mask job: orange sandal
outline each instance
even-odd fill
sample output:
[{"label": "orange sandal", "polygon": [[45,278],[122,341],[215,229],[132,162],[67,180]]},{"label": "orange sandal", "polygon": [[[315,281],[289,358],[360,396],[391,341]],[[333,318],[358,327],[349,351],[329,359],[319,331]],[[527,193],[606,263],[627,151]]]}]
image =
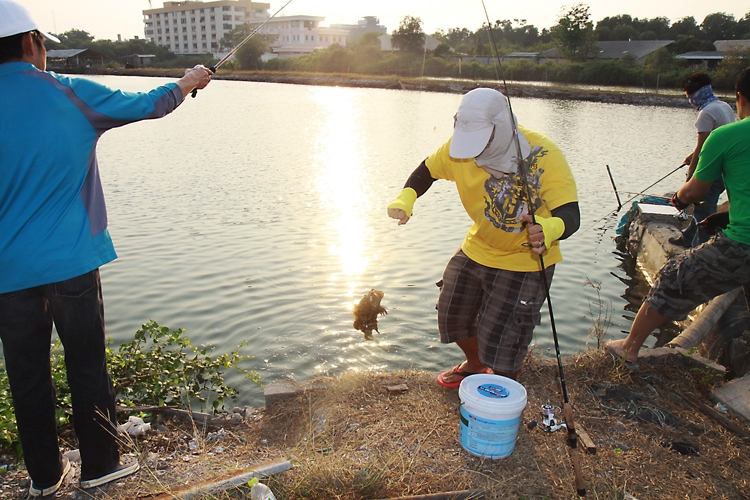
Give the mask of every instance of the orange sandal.
[{"label": "orange sandal", "polygon": [[[460,363],[449,370],[440,373],[437,377],[437,383],[447,389],[458,389],[463,379],[469,376],[477,374],[489,374],[493,373],[492,369],[486,367],[483,371],[477,372],[469,372],[461,369],[464,363]],[[455,377],[455,380],[446,380],[446,378],[452,378]]]}]

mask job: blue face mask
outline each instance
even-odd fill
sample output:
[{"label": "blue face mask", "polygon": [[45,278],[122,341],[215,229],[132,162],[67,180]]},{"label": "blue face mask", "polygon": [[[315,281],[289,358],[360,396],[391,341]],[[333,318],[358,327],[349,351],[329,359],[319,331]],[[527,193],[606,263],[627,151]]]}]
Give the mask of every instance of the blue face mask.
[{"label": "blue face mask", "polygon": [[712,88],[713,87],[709,84],[700,88],[693,93],[688,96],[688,100],[695,109],[699,111],[705,107],[709,103],[717,99],[713,92]]}]

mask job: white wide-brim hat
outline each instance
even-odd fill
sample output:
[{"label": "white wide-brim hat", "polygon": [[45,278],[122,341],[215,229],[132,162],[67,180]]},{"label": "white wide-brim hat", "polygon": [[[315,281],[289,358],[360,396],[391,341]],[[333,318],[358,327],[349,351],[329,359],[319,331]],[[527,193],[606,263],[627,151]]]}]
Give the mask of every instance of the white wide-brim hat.
[{"label": "white wide-brim hat", "polygon": [[[511,115],[510,108],[507,97],[497,90],[486,88],[477,88],[465,94],[462,99],[455,117],[455,124],[449,151],[451,157],[457,159],[477,158],[487,147],[494,129],[493,144],[497,143],[498,149],[506,152],[501,161],[510,164],[517,161],[517,147],[513,144],[515,135],[514,126],[516,122]],[[521,133],[518,134],[522,158],[527,157],[530,152],[530,146]]]},{"label": "white wide-brim hat", "polygon": [[0,0],[0,39],[11,36],[36,30],[43,34],[47,39],[60,44],[60,40],[56,37],[39,29],[38,25],[34,20],[26,8],[14,0]]}]

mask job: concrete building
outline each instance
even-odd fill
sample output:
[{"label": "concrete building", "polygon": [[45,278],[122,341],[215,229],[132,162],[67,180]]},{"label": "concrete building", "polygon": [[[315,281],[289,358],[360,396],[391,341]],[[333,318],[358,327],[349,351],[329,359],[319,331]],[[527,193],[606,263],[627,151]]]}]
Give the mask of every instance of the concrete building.
[{"label": "concrete building", "polygon": [[358,24],[337,24],[331,25],[332,28],[336,28],[348,30],[348,37],[347,42],[350,44],[357,41],[364,35],[368,33],[376,33],[380,35],[387,33],[387,29],[385,26],[381,25],[379,19],[375,16],[365,16],[358,21]]},{"label": "concrete building", "polygon": [[[276,57],[293,57],[308,54],[318,49],[323,49],[335,44],[346,46],[349,33],[348,29],[337,27],[326,27],[320,25],[325,18],[317,16],[302,15],[276,17],[269,21],[260,29],[259,34],[265,35],[270,41],[271,54],[265,55],[264,60]],[[250,23],[253,29],[260,25],[264,20],[258,20]]]},{"label": "concrete building", "polygon": [[167,48],[175,54],[203,54],[210,53],[218,58],[222,53],[221,41],[225,35],[237,27],[250,23],[261,22],[269,17],[270,4],[244,0],[222,0],[205,2],[190,0],[186,1],[165,1],[162,8],[143,10],[146,38],[157,45]]}]

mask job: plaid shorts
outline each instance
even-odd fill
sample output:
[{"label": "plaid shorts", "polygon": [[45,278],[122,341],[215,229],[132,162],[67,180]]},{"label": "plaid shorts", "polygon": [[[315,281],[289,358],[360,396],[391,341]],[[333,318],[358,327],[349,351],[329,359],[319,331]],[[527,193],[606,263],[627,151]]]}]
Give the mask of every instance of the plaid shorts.
[{"label": "plaid shorts", "polygon": [[[480,359],[483,363],[497,371],[509,373],[518,371],[521,367],[532,338],[534,327],[540,323],[541,315],[540,311],[546,296],[540,272],[518,272],[486,267],[473,261],[459,250],[450,261],[445,269],[438,304],[438,323],[441,343],[450,343],[477,335]],[[546,268],[547,280],[550,284],[555,266]]]},{"label": "plaid shorts", "polygon": [[668,261],[659,272],[654,286],[645,300],[659,313],[671,320],[681,320],[696,307],[721,294],[750,283],[750,246],[734,241],[719,233],[707,242]]}]

